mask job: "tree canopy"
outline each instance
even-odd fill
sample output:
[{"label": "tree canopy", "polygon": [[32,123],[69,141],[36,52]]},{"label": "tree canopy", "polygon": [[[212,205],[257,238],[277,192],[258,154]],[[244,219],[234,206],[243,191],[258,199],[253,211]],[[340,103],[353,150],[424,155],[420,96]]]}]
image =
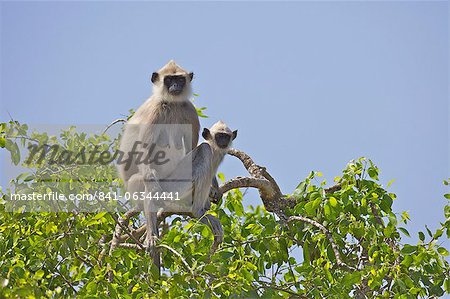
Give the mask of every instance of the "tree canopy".
[{"label": "tree canopy", "polygon": [[[434,232],[427,228],[418,233],[418,242],[412,242],[407,227],[410,218],[406,212],[392,211],[392,203],[397,197],[379,182],[379,168],[368,158],[358,158],[348,163],[331,187],[323,180],[320,172],[313,171],[289,194],[283,194],[267,171],[248,160],[243,159],[243,165],[250,171],[260,171],[261,179],[254,172],[248,187],[259,188],[262,205],[244,207],[242,202],[244,195],[239,187],[246,186],[244,180],[227,180],[224,174],[219,175],[224,193],[210,211],[220,219],[224,230],[224,242],[211,257],[208,253],[214,239],[210,229],[197,220],[179,216],[170,217],[161,227],[163,233],[158,243],[162,258],[163,273],[159,277],[149,257],[139,246],[118,247],[109,255],[110,242],[121,213],[109,211],[88,212],[78,211],[76,207],[66,212],[30,212],[25,209],[10,211],[6,207],[13,193],[58,191],[65,194],[76,189],[71,184],[80,181],[75,192],[90,194],[94,192],[121,192],[121,185],[113,164],[87,168],[83,165],[64,165],[29,162],[22,158],[19,147],[34,144],[56,145],[68,150],[97,147],[108,151],[118,147],[118,141],[105,134],[82,134],[73,129],[61,131],[57,137],[40,132],[31,132],[27,126],[16,121],[0,124],[0,146],[10,154],[12,164],[22,164],[30,169],[11,180],[10,185],[0,189],[0,298],[64,298],[76,296],[82,298],[322,298],[403,298],[438,297],[450,292],[450,268],[447,260],[448,250],[442,246],[443,239],[450,238],[450,194],[444,194],[447,201],[444,211],[446,221]],[[142,225],[142,218],[133,218],[130,224],[128,244],[140,245],[130,235]],[[105,180],[109,182],[100,191],[97,182]],[[43,177],[50,179],[50,183],[43,184],[39,181]],[[108,280],[108,273],[113,273],[112,280]],[[233,155],[238,157],[241,152],[235,151]],[[450,178],[442,182],[448,186]]]}]

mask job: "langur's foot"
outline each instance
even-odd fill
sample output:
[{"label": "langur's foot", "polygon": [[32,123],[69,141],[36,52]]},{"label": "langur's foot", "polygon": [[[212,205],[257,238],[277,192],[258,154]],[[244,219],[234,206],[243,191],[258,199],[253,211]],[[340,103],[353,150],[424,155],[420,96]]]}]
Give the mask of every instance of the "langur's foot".
[{"label": "langur's foot", "polygon": [[211,201],[212,202],[217,204],[221,198],[222,196],[222,195],[218,188],[214,186],[211,186],[210,192],[209,196]]}]

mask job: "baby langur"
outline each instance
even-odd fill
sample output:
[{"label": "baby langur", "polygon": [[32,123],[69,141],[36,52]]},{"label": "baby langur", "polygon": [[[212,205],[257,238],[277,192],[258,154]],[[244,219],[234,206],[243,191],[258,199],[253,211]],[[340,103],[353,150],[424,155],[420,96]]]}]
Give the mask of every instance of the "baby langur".
[{"label": "baby langur", "polygon": [[[180,162],[173,173],[163,180],[158,182],[156,179],[153,181],[152,192],[167,192],[179,194],[179,200],[174,207],[172,202],[157,207],[150,202],[146,209],[157,209],[159,214],[186,214],[196,218],[211,228],[214,236],[214,241],[211,251],[212,254],[223,239],[223,230],[220,222],[215,216],[208,214],[204,215],[210,208],[210,202],[209,197],[211,182],[216,173],[219,166],[232,144],[237,135],[237,130],[233,131],[223,122],[219,121],[213,125],[210,129],[204,129],[202,135],[206,141],[197,146],[194,150],[187,154]],[[191,180],[179,180],[185,177],[188,170],[191,175]],[[155,223],[147,219],[148,224]],[[179,208],[180,213],[174,210]]]}]

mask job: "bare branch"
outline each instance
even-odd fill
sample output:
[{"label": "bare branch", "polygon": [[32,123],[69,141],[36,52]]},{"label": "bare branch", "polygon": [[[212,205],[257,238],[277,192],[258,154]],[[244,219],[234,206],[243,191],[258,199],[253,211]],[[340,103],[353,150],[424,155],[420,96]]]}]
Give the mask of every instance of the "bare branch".
[{"label": "bare branch", "polygon": [[328,188],[324,189],[325,193],[328,194],[334,193],[340,190],[341,190],[342,187],[341,184],[337,184]]},{"label": "bare branch", "polygon": [[270,182],[264,179],[245,177],[237,177],[235,178],[230,180],[221,186],[219,190],[221,194],[225,193],[233,189],[242,188],[252,187],[254,188],[266,190],[266,192],[271,192],[271,187]]},{"label": "bare branch", "polygon": [[111,242],[110,254],[112,254],[112,252],[120,243],[121,236],[123,230],[141,249],[145,249],[144,248],[143,244],[139,241],[140,240],[134,236],[130,231],[127,226],[129,219],[135,215],[139,214],[139,209],[138,211],[135,207],[134,209],[130,210],[125,213],[123,217],[118,218],[118,217],[111,213],[111,215],[115,221],[116,222],[116,226],[112,241]]},{"label": "bare branch", "polygon": [[114,125],[118,123],[124,122],[123,123],[127,121],[126,119],[117,119],[110,124],[104,129],[103,133],[104,135],[107,131],[109,129]]},{"label": "bare branch", "polygon": [[[137,240],[138,239],[146,232],[146,226],[145,224],[140,227],[134,230],[130,231],[130,234],[134,236]],[[119,237],[118,236],[118,241],[121,242],[123,242],[130,238],[130,235],[128,234],[124,234]]]},{"label": "bare branch", "polygon": [[236,149],[229,149],[228,154],[236,157],[241,160],[244,166],[253,177],[260,178],[264,178],[264,177],[261,172],[262,172],[262,168],[254,163],[254,162],[250,156],[243,152]]}]

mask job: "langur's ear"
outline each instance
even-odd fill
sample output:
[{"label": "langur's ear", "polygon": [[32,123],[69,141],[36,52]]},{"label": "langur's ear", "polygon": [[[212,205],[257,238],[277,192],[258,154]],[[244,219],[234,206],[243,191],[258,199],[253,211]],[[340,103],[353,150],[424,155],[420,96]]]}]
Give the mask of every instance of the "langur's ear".
[{"label": "langur's ear", "polygon": [[190,71],[189,76],[191,83],[194,77],[194,73],[192,71],[191,73]]},{"label": "langur's ear", "polygon": [[204,129],[202,133],[202,137],[206,140],[210,140],[211,138],[212,137],[210,132],[209,129],[205,128]]},{"label": "langur's ear", "polygon": [[156,72],[153,72],[151,78],[151,82],[154,83],[158,80],[159,76],[160,75]]},{"label": "langur's ear", "polygon": [[237,136],[238,130],[236,130],[232,132],[232,140],[234,140]]}]

